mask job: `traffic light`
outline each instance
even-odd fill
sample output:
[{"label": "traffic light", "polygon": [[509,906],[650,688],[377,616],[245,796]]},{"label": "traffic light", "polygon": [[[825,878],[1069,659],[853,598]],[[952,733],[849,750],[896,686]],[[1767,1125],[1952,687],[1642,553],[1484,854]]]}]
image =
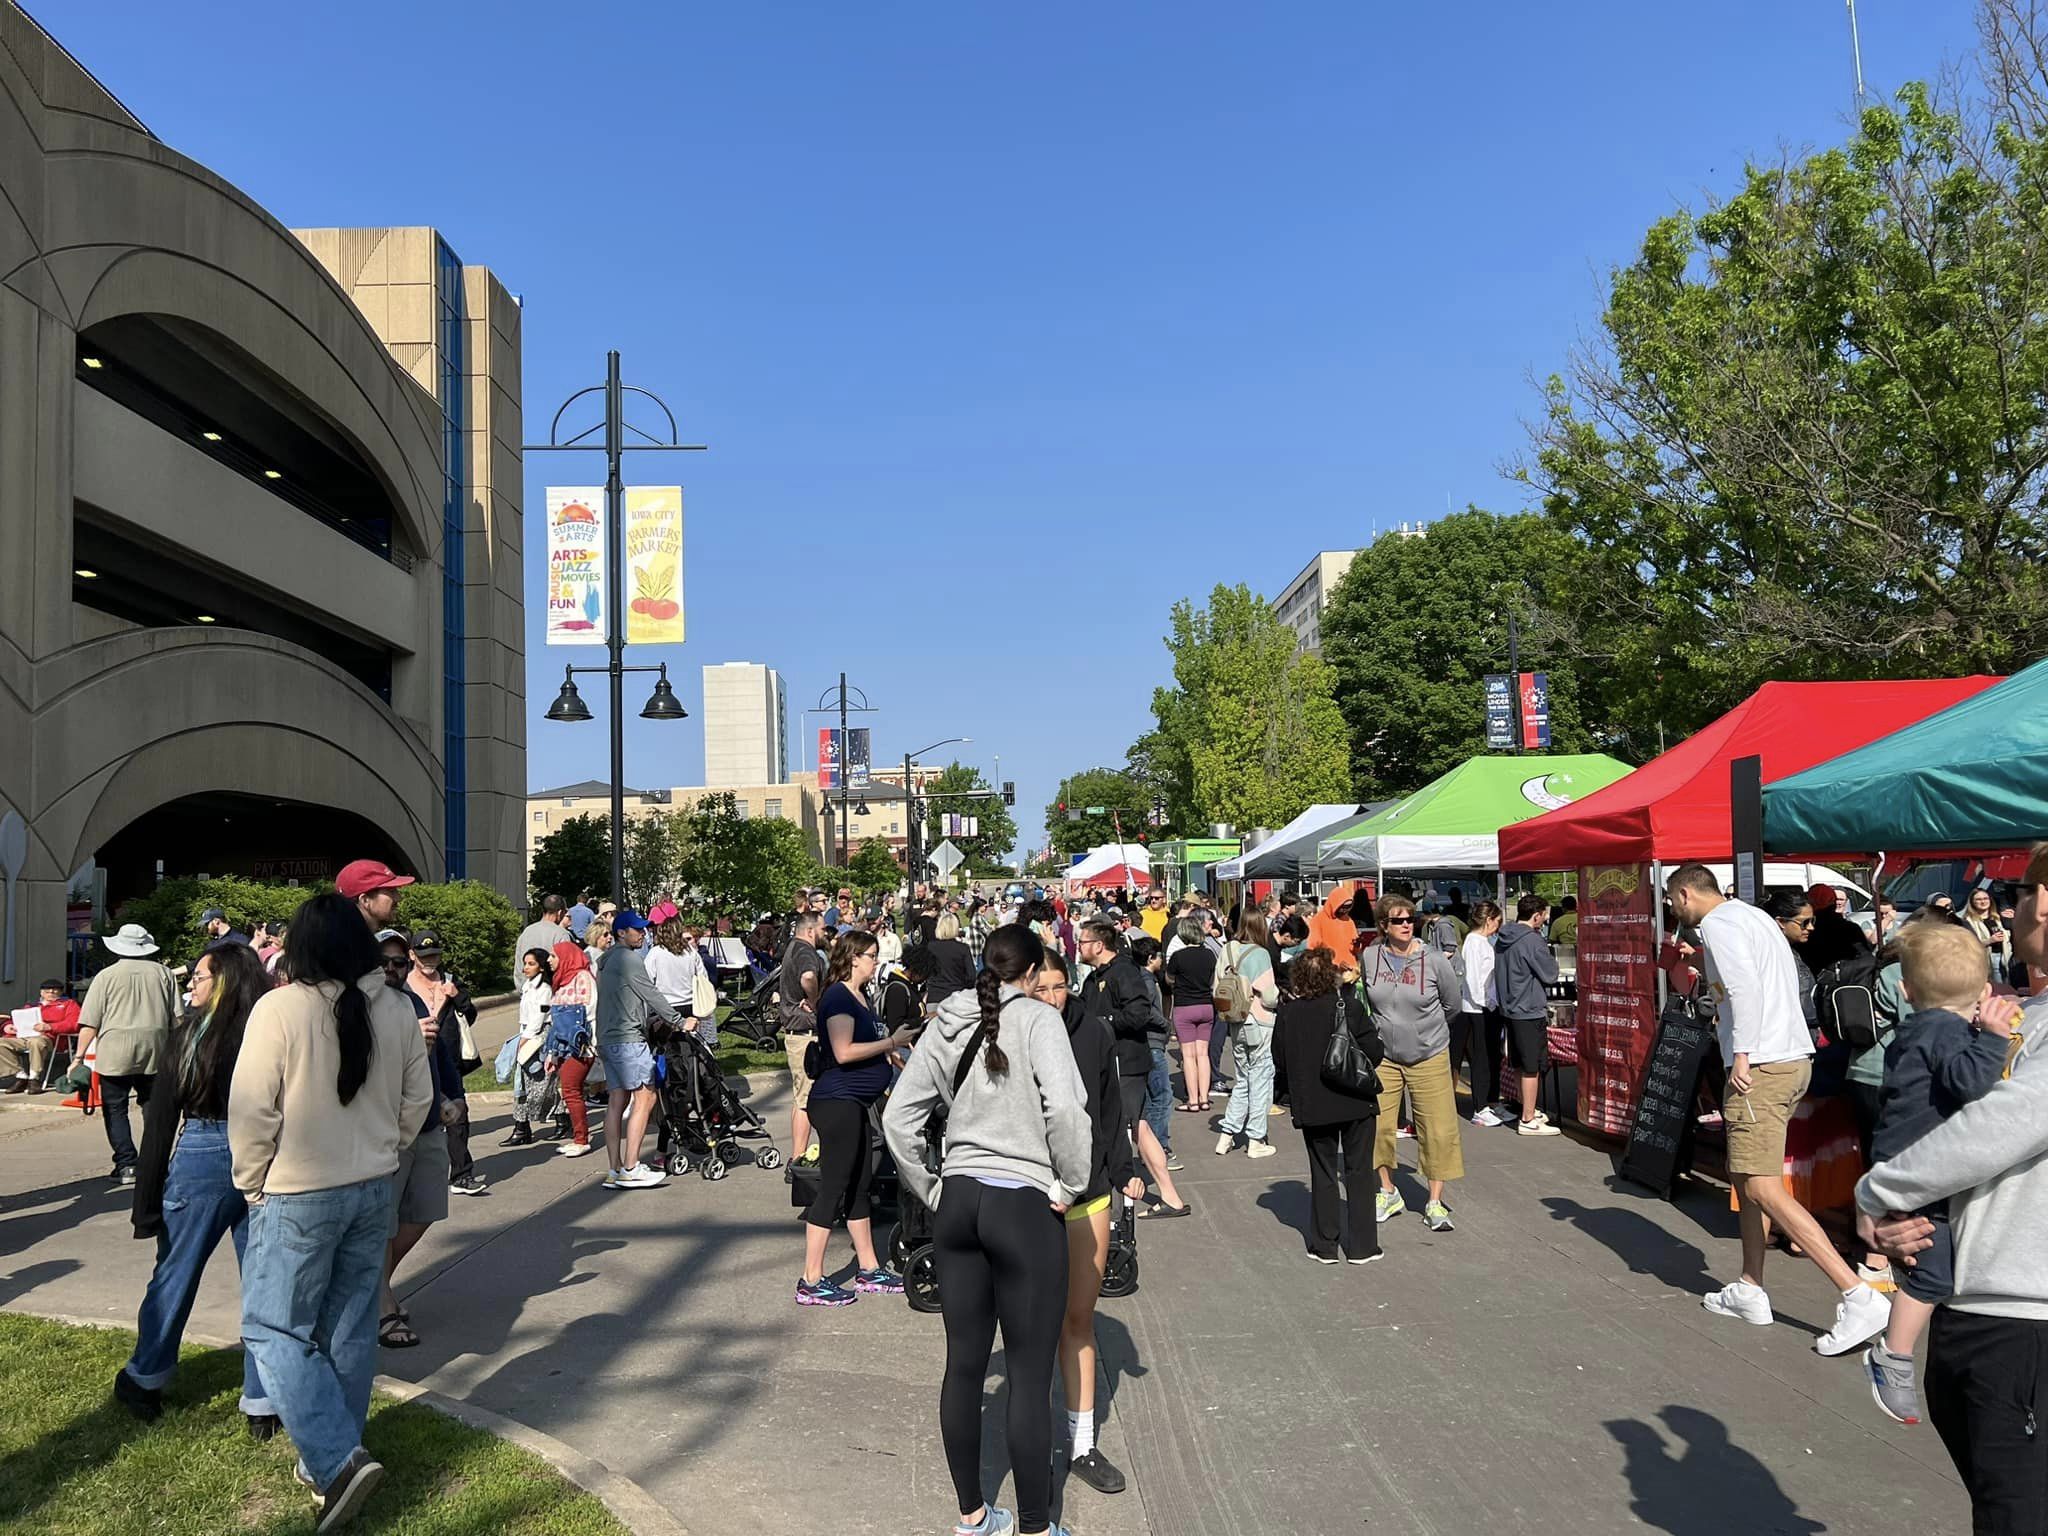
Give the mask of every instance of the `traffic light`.
[{"label": "traffic light", "polygon": [[1014,806],[1016,802],[1015,786],[1013,781],[1004,781],[1002,785],[1002,801],[1005,806]]}]

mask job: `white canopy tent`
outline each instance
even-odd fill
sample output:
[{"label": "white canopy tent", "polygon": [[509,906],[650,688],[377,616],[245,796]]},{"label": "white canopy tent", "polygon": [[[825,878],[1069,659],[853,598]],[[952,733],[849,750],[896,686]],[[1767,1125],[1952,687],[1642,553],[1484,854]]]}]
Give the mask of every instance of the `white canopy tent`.
[{"label": "white canopy tent", "polygon": [[[1061,878],[1071,895],[1091,883],[1102,882],[1102,878],[1124,868],[1133,877],[1130,883],[1150,884],[1150,858],[1144,845],[1136,842],[1104,844],[1092,850],[1081,860],[1062,873]],[[1116,884],[1127,883],[1119,878],[1102,883]]]},{"label": "white canopy tent", "polygon": [[[1245,878],[1294,878],[1303,864],[1314,865],[1317,839],[1376,812],[1392,802],[1382,802],[1369,807],[1353,803],[1310,806],[1265,841],[1240,856],[1211,866],[1209,874],[1215,880],[1237,880]],[[1270,869],[1265,865],[1285,865]]]}]

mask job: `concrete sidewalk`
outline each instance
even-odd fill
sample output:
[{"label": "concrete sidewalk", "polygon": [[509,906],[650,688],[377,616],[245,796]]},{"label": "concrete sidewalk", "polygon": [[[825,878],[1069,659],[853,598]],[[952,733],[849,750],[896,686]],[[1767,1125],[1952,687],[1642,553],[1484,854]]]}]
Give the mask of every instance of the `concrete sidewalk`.
[{"label": "concrete sidewalk", "polygon": [[[1132,1477],[1116,1499],[1067,1483],[1061,1516],[1079,1536],[1205,1536],[1255,1532],[1664,1531],[1676,1536],[1800,1532],[1967,1532],[1968,1507],[1933,1430],[1892,1425],[1871,1404],[1856,1357],[1822,1361],[1809,1346],[1831,1319],[1832,1293],[1812,1265],[1773,1254],[1769,1279],[1781,1322],[1764,1330],[1705,1314],[1697,1297],[1732,1275],[1738,1258],[1724,1190],[1695,1185],[1676,1206],[1617,1185],[1599,1147],[1468,1127],[1455,1234],[1429,1234],[1411,1213],[1380,1229],[1389,1257],[1367,1269],[1305,1262],[1306,1170],[1298,1134],[1276,1117],[1274,1159],[1217,1158],[1197,1116],[1174,1117],[1195,1217],[1142,1226],[1142,1289],[1099,1314],[1108,1388],[1103,1447]],[[836,1312],[791,1304],[802,1241],[781,1175],[740,1166],[721,1184],[682,1178],[654,1191],[603,1192],[601,1157],[565,1162],[546,1148],[500,1149],[508,1109],[476,1106],[474,1147],[492,1193],[454,1205],[400,1276],[422,1347],[382,1353],[383,1370],[536,1427],[641,1484],[693,1530],[947,1531],[954,1511],[935,1426],[941,1323],[881,1297]],[[109,1187],[98,1120],[15,1134],[12,1113],[0,1124],[0,1303],[132,1322],[152,1250],[128,1236],[125,1197]],[[235,1266],[224,1250],[212,1266],[192,1326],[215,1335],[236,1332]],[[984,1470],[992,1491],[1004,1474],[1001,1350],[993,1371]],[[771,1129],[787,1133],[779,1089],[761,1090]]]}]

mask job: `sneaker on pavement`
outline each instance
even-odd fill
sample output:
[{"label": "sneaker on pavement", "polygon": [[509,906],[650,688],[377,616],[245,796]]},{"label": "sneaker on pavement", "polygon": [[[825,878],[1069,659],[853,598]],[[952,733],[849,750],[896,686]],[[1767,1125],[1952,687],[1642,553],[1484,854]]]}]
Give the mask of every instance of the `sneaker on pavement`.
[{"label": "sneaker on pavement", "polygon": [[1436,1232],[1449,1232],[1455,1230],[1452,1219],[1451,1209],[1442,1201],[1431,1201],[1426,1204],[1423,1215],[1423,1220],[1427,1229]]},{"label": "sneaker on pavement", "polygon": [[1814,1343],[1815,1351],[1824,1356],[1839,1356],[1865,1343],[1884,1331],[1890,1320],[1890,1303],[1868,1285],[1859,1284],[1843,1295],[1838,1305],[1834,1327]]},{"label": "sneaker on pavement", "polygon": [[1015,1514],[1008,1509],[991,1505],[987,1507],[982,1522],[972,1525],[957,1522],[954,1530],[957,1536],[1012,1536],[1015,1531]]},{"label": "sneaker on pavement", "polygon": [[1562,1134],[1557,1127],[1542,1120],[1518,1121],[1516,1128],[1516,1135],[1526,1137],[1554,1137]]},{"label": "sneaker on pavement", "polygon": [[460,1178],[452,1180],[449,1187],[451,1193],[468,1196],[479,1196],[487,1193],[487,1182],[480,1174],[470,1173]]},{"label": "sneaker on pavement", "polygon": [[359,1446],[337,1477],[320,1495],[320,1512],[316,1531],[321,1536],[344,1525],[355,1516],[383,1479],[385,1469]]},{"label": "sneaker on pavement", "polygon": [[602,1182],[602,1187],[609,1190],[619,1188],[620,1170],[613,1168],[608,1170]]},{"label": "sneaker on pavement", "polygon": [[1248,1142],[1246,1150],[1247,1157],[1253,1159],[1260,1159],[1276,1155],[1277,1150],[1269,1140],[1254,1139]]},{"label": "sneaker on pavement", "polygon": [[1767,1293],[1759,1286],[1739,1280],[1701,1298],[1703,1308],[1716,1314],[1735,1318],[1759,1326],[1768,1326],[1775,1321]]},{"label": "sneaker on pavement", "polygon": [[1389,1221],[1406,1210],[1405,1201],[1397,1190],[1381,1190],[1376,1199],[1375,1209],[1376,1221],[1383,1223]]},{"label": "sneaker on pavement", "polygon": [[1116,1494],[1125,1490],[1126,1482],[1124,1474],[1097,1449],[1092,1449],[1083,1456],[1069,1459],[1069,1468],[1072,1475],[1102,1494]]},{"label": "sneaker on pavement", "polygon": [[1166,1159],[1165,1166],[1168,1171],[1175,1172],[1185,1171],[1184,1165],[1176,1154],[1169,1152]]},{"label": "sneaker on pavement", "polygon": [[1889,1351],[1881,1341],[1876,1341],[1865,1351],[1864,1362],[1873,1398],[1880,1410],[1897,1423],[1913,1425],[1921,1423],[1921,1410],[1913,1358],[1910,1354],[1896,1355]]},{"label": "sneaker on pavement", "polygon": [[1472,1123],[1484,1127],[1498,1127],[1503,1123],[1491,1105],[1479,1108],[1471,1117]]},{"label": "sneaker on pavement", "polygon": [[854,1290],[864,1293],[902,1294],[905,1288],[903,1280],[897,1275],[885,1268],[857,1271],[854,1280]]},{"label": "sneaker on pavement", "polygon": [[798,1305],[819,1306],[843,1306],[852,1304],[859,1299],[856,1293],[840,1286],[828,1278],[822,1278],[815,1286],[800,1279],[795,1290],[795,1299]]},{"label": "sneaker on pavement", "polygon": [[569,1158],[575,1158],[591,1154],[596,1149],[588,1142],[577,1142],[571,1141],[563,1144],[557,1148],[557,1155]]},{"label": "sneaker on pavement", "polygon": [[632,1189],[657,1187],[668,1179],[666,1171],[641,1164],[620,1172],[618,1179],[618,1187]]},{"label": "sneaker on pavement", "polygon": [[1334,1266],[1341,1262],[1338,1256],[1327,1255],[1308,1249],[1307,1256],[1317,1263]]},{"label": "sneaker on pavement", "polygon": [[1227,1155],[1235,1146],[1235,1133],[1221,1132],[1218,1137],[1214,1150],[1216,1155],[1221,1156]]},{"label": "sneaker on pavement", "polygon": [[1379,1262],[1384,1256],[1384,1252],[1376,1252],[1368,1255],[1346,1258],[1348,1263],[1361,1266]]}]

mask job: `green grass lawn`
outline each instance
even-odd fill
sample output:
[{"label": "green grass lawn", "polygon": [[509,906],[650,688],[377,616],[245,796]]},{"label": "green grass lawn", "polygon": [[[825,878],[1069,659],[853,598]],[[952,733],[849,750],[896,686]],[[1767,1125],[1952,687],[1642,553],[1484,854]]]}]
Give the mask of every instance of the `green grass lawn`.
[{"label": "green grass lawn", "polygon": [[[132,1332],[71,1327],[0,1313],[0,1399],[10,1406],[0,1418],[0,1532],[12,1536],[219,1536],[298,1536],[314,1526],[312,1496],[292,1479],[293,1452],[282,1434],[265,1445],[249,1439],[237,1406],[242,1363],[236,1351],[187,1348],[160,1421],[145,1426],[111,1399],[111,1381],[134,1345]],[[380,1399],[373,1404],[365,1438],[369,1449],[386,1467],[387,1478],[350,1529],[373,1536],[625,1536],[625,1529],[596,1499],[567,1483],[531,1454],[421,1406]]]}]

